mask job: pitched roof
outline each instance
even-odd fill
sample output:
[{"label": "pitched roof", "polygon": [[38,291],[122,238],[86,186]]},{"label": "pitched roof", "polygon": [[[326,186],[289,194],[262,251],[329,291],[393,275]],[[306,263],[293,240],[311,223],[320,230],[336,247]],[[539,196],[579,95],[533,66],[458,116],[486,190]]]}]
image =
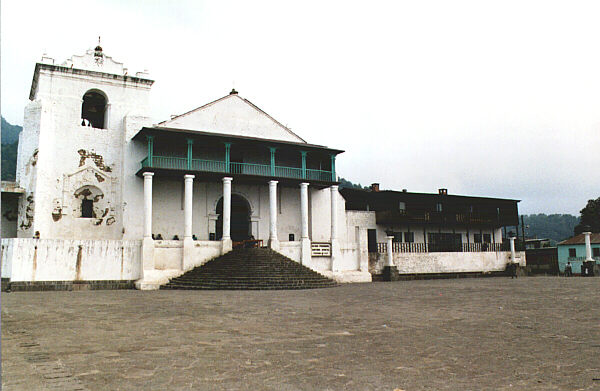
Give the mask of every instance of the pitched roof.
[{"label": "pitched roof", "polygon": [[[585,236],[582,232],[582,234],[580,234],[565,240],[557,244],[560,245],[568,245],[585,244]],[[592,233],[590,237],[590,240],[592,244],[600,244],[600,233]]]},{"label": "pitched roof", "polygon": [[157,124],[157,126],[162,127],[182,128],[181,123],[180,125],[181,120],[186,120],[189,116],[200,112],[227,100],[232,99],[238,99],[250,107],[258,113],[266,117],[277,127],[282,130],[298,142],[306,143],[306,141],[295,133],[254,104],[248,100],[239,96],[237,93],[232,91],[232,93],[201,106],[194,109],[173,117],[171,119],[163,121]]}]

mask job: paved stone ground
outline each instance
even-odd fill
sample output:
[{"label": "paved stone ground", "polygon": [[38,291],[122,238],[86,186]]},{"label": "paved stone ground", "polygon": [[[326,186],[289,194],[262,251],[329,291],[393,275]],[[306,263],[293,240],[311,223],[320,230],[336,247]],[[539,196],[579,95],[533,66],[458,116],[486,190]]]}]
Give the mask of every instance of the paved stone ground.
[{"label": "paved stone ground", "polygon": [[539,277],[512,279],[503,278],[463,279],[346,285],[329,289],[298,291],[119,291],[2,293],[2,390],[407,390],[600,390],[600,279]]}]

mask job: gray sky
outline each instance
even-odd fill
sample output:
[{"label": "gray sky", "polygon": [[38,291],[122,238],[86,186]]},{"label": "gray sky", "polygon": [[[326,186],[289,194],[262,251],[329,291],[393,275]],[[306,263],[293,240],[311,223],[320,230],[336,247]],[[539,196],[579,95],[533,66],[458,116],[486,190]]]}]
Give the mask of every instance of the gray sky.
[{"label": "gray sky", "polygon": [[233,88],[311,143],[347,150],[337,159],[338,174],[352,181],[367,184],[380,181],[382,188],[436,193],[439,187],[449,188],[449,193],[521,199],[520,213],[578,213],[588,199],[600,197],[600,5],[597,1],[336,1],[211,1],[39,1],[3,0],[1,12],[1,81],[2,113],[10,123],[21,124],[35,64],[45,51],[59,63],[94,46],[100,34],[105,53],[128,66],[130,74],[147,68],[156,81],[152,94],[152,113],[157,122],[226,95]]}]

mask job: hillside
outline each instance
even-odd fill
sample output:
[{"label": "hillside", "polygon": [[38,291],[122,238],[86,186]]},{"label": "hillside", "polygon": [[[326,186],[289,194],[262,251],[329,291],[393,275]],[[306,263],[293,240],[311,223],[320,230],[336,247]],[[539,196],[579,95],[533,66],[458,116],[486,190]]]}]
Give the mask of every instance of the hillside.
[{"label": "hillside", "polygon": [[553,214],[549,215],[543,214],[534,214],[530,215],[524,215],[524,223],[530,227],[526,229],[526,237],[549,238],[556,242],[559,242],[573,236],[574,228],[579,222],[579,217],[568,214]]},{"label": "hillside", "polygon": [[0,173],[1,180],[10,181],[15,181],[18,143],[19,134],[22,130],[22,126],[9,124],[2,116],[1,121],[1,175]]}]

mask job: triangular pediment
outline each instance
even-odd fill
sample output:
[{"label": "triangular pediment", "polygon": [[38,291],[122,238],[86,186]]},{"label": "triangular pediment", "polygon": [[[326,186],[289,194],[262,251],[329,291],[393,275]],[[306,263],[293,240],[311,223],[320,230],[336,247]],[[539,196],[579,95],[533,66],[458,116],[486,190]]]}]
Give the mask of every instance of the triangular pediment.
[{"label": "triangular pediment", "polygon": [[174,117],[170,120],[162,122],[157,126],[164,127],[234,135],[292,142],[306,143],[303,139],[250,102],[236,94],[231,94],[220,99],[183,114]]}]

